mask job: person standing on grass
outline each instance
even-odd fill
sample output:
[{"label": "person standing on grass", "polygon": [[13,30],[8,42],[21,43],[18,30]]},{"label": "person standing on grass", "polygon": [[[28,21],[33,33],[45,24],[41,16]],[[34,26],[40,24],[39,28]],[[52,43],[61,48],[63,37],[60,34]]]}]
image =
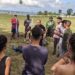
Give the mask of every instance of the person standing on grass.
[{"label": "person standing on grass", "polygon": [[7,39],[4,35],[0,35],[0,75],[10,75],[10,71],[11,63],[11,58],[7,56],[6,57],[5,51],[6,53],[7,40]]},{"label": "person standing on grass", "polygon": [[30,15],[27,15],[27,17],[24,22],[25,30],[25,39],[26,37],[29,38],[30,38],[30,34],[29,33],[29,37],[27,37],[27,34],[31,29],[30,25],[31,23]]},{"label": "person standing on grass", "polygon": [[62,60],[60,61],[54,65],[51,69],[53,71],[53,75],[75,75],[75,33],[73,33],[69,39],[69,44],[71,51],[71,58],[70,56],[69,61],[68,60],[66,63],[64,59],[60,59]]},{"label": "person standing on grass", "polygon": [[70,30],[71,22],[72,21],[67,20],[65,24],[65,29],[62,41],[62,55],[63,55],[67,52],[67,48],[68,44],[67,45],[68,40],[70,37],[72,33],[71,28]]},{"label": "person standing on grass", "polygon": [[56,49],[60,39],[61,35],[60,28],[62,28],[62,18],[61,17],[57,17],[57,25],[54,31],[53,37],[54,41],[54,46],[53,55],[57,54],[56,53]]},{"label": "person standing on grass", "polygon": [[31,34],[32,32],[31,43],[32,44],[28,44],[30,45],[23,47],[25,46],[20,46],[17,48],[12,48],[15,50],[21,52],[22,50],[24,61],[25,59],[25,65],[24,69],[22,73],[22,75],[45,75],[45,67],[44,67],[47,61],[48,57],[48,50],[46,48],[39,45],[41,38],[42,37],[41,34],[42,31],[40,27],[36,26],[32,29]]},{"label": "person standing on grass", "polygon": [[42,32],[42,37],[40,41],[40,45],[43,46],[43,42],[45,38],[46,30],[44,26],[41,22],[41,20],[37,20],[37,24],[34,26],[37,26],[41,28]]},{"label": "person standing on grass", "polygon": [[17,19],[17,15],[13,15],[15,16],[11,19],[12,29],[11,28],[12,33],[12,38],[20,37],[19,36],[19,20]]},{"label": "person standing on grass", "polygon": [[49,22],[48,20],[46,24],[47,34],[45,35],[52,37],[53,37],[53,32],[55,28],[55,23],[52,16],[50,17],[49,18]]}]

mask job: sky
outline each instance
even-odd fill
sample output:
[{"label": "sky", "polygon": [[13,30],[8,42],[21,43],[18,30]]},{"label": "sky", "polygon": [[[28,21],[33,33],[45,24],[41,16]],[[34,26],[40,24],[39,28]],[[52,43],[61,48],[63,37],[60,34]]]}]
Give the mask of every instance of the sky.
[{"label": "sky", "polygon": [[74,5],[75,1],[75,0],[22,0],[23,4],[21,5],[19,5],[19,0],[0,0],[0,10],[10,10],[15,11],[28,12],[32,12],[43,11],[47,10],[48,11],[58,12],[59,9],[62,9],[63,12],[67,12],[65,11],[69,8],[72,8],[75,12],[75,7],[74,9],[75,3]]}]

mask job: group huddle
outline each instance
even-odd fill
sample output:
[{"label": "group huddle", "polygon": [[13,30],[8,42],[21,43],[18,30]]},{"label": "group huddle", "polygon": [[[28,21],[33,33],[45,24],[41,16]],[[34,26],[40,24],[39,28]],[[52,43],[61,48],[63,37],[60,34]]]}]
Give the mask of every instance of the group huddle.
[{"label": "group huddle", "polygon": [[[22,72],[22,75],[45,75],[45,64],[47,63],[48,57],[48,48],[47,50],[46,45],[48,41],[47,42],[47,37],[52,38],[53,40],[54,47],[53,50],[54,48],[52,55],[55,55],[61,59],[58,62],[52,66],[50,70],[52,71],[53,75],[75,75],[75,33],[72,33],[71,28],[70,30],[71,22],[72,21],[67,20],[63,20],[62,17],[57,17],[57,23],[55,23],[54,19],[53,21],[53,17],[49,17],[49,21],[46,22],[46,25],[43,25],[41,22],[41,20],[37,20],[36,24],[32,29],[31,24],[32,20],[30,19],[30,15],[27,15],[27,19],[25,19],[24,23],[25,29],[25,33],[24,35],[25,39],[29,40],[31,42],[26,46],[22,46],[24,45],[17,46],[19,47],[13,46],[12,48],[15,52],[19,52],[22,53],[23,57],[23,58],[25,62],[24,68]],[[11,62],[12,62],[10,57],[6,56],[6,54],[7,40],[6,36],[2,35],[0,35],[0,75],[10,75],[11,73]],[[20,37],[19,32],[19,20],[17,19],[17,15],[15,15],[11,20],[12,27],[11,28],[12,34],[11,38],[14,39]]]}]

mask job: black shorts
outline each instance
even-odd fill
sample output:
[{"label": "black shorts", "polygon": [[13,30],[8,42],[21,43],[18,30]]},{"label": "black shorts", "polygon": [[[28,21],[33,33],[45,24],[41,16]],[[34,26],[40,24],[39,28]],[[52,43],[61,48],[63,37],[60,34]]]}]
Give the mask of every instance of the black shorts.
[{"label": "black shorts", "polygon": [[12,33],[16,33],[16,29],[12,29]]}]

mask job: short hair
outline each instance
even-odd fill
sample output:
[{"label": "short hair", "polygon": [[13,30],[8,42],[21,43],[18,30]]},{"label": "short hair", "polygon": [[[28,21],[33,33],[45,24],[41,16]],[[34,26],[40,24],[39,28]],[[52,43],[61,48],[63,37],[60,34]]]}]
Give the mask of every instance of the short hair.
[{"label": "short hair", "polygon": [[71,49],[72,53],[72,60],[74,60],[75,62],[75,33],[74,33],[70,36],[69,43],[70,44],[72,51]]},{"label": "short hair", "polygon": [[63,20],[62,23],[62,24],[66,24],[67,22],[67,20]]},{"label": "short hair", "polygon": [[7,39],[7,37],[3,35],[0,35],[0,52],[2,52],[3,48],[6,47]]},{"label": "short hair", "polygon": [[32,37],[37,40],[39,39],[42,34],[42,31],[40,27],[39,26],[35,26],[32,30],[31,33],[32,31]]},{"label": "short hair", "polygon": [[62,17],[57,16],[59,17],[56,18],[62,20]]},{"label": "short hair", "polygon": [[30,15],[28,13],[27,15],[27,19],[30,19]]},{"label": "short hair", "polygon": [[16,17],[17,17],[17,15],[13,15]]},{"label": "short hair", "polygon": [[68,21],[71,26],[71,21],[69,20],[67,20],[67,23]]},{"label": "short hair", "polygon": [[71,21],[69,20],[63,20],[62,23],[63,25],[69,23],[69,27],[71,25]]}]

